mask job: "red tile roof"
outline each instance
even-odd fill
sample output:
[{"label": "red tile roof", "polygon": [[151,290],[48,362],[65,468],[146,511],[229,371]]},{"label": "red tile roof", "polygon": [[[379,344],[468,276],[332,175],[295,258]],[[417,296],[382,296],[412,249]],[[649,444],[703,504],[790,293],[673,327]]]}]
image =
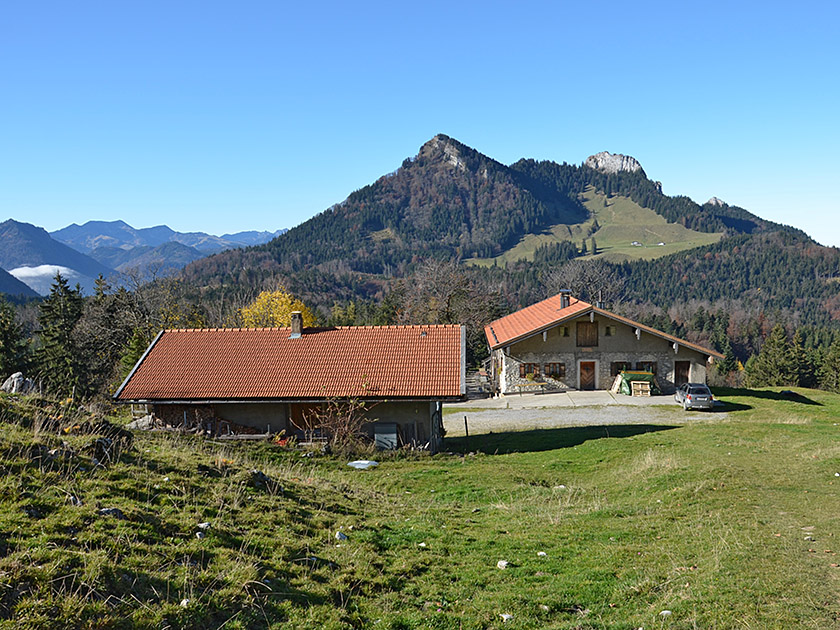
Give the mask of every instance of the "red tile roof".
[{"label": "red tile roof", "polygon": [[570,298],[570,306],[561,309],[561,295],[559,294],[494,321],[485,327],[485,333],[491,348],[500,347],[520,338],[540,331],[568,318],[591,309],[593,305],[574,298]]},{"label": "red tile roof", "polygon": [[561,309],[561,294],[549,298],[494,321],[485,327],[485,334],[491,349],[502,347],[540,332],[560,323],[591,311],[696,351],[721,359],[723,355],[718,352],[684,340],[582,301],[575,298],[570,298],[570,306]]},{"label": "red tile roof", "polygon": [[115,395],[118,401],[145,400],[221,400],[318,399],[338,397],[383,398],[446,398],[462,396],[464,364],[462,327],[455,325],[307,328],[299,339],[289,339],[290,328],[168,330],[161,333]]}]

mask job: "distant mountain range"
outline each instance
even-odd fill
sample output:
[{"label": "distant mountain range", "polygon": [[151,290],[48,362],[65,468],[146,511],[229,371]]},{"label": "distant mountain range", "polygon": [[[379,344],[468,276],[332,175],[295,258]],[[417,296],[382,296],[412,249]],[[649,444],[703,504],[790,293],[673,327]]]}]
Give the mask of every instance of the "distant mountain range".
[{"label": "distant mountain range", "polygon": [[268,232],[246,231],[220,237],[200,232],[184,233],[177,232],[166,226],[137,229],[122,221],[91,221],[81,225],[74,224],[51,233],[39,227],[10,219],[0,224],[0,266],[16,280],[12,284],[0,274],[0,293],[20,295],[32,292],[43,295],[48,293],[56,272],[61,272],[72,284],[79,283],[88,294],[93,290],[94,279],[99,275],[113,279],[121,273],[135,271],[141,275],[169,273],[205,256],[229,249],[264,243],[287,231]]},{"label": "distant mountain range", "polygon": [[106,247],[129,250],[135,247],[156,247],[171,242],[180,243],[206,255],[229,249],[262,244],[287,231],[283,229],[273,232],[265,232],[249,231],[232,234],[226,234],[220,237],[201,232],[179,233],[164,225],[137,229],[120,220],[108,222],[104,221],[89,221],[82,225],[74,224],[50,233],[53,238],[83,253],[90,253],[99,248]]}]

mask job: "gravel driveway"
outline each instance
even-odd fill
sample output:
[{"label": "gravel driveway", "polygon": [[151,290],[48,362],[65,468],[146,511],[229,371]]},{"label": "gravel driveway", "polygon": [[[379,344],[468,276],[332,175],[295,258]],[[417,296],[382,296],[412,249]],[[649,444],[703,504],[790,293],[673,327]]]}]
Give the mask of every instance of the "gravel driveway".
[{"label": "gravel driveway", "polygon": [[724,412],[713,413],[696,411],[685,412],[669,395],[646,398],[615,395],[603,391],[593,392],[571,392],[562,394],[509,396],[503,398],[474,400],[445,406],[444,424],[447,436],[455,437],[464,435],[464,419],[466,415],[470,435],[494,432],[522,431],[570,426],[636,424],[684,424],[688,422],[707,421],[712,417],[716,420],[724,419],[728,415]]}]

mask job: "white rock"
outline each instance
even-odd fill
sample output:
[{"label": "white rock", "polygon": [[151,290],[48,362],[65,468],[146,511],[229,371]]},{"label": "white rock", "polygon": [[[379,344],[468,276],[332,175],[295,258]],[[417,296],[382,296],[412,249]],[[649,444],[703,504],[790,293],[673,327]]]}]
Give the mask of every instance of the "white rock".
[{"label": "white rock", "polygon": [[180,605],[183,609],[184,608],[188,607],[190,600],[185,598],[181,600]]},{"label": "white rock", "polygon": [[537,556],[542,557],[546,557],[547,555],[547,553],[543,551],[539,551],[538,553],[537,551]]},{"label": "white rock", "polygon": [[203,530],[207,530],[211,527],[211,523],[209,522],[202,522],[197,525],[199,529]]},{"label": "white rock", "polygon": [[501,613],[500,616],[502,618],[504,623],[506,623],[511,620],[513,619],[513,615],[504,613]]},{"label": "white rock", "polygon": [[422,542],[417,545],[422,548],[426,548],[427,546],[428,545],[424,542]]},{"label": "white rock", "polygon": [[348,462],[348,466],[352,467],[357,469],[364,470],[378,466],[378,462],[371,460],[356,460],[354,461]]},{"label": "white rock", "polygon": [[349,540],[348,539],[347,535],[340,531],[337,531],[335,535],[336,540],[343,541]]},{"label": "white rock", "polygon": [[668,617],[672,615],[672,611],[665,609],[667,610],[662,610],[659,614],[660,616],[664,618]]},{"label": "white rock", "polygon": [[635,172],[642,168],[640,163],[633,157],[620,154],[612,154],[606,151],[587,157],[584,165],[599,171],[610,174],[616,173],[624,171]]},{"label": "white rock", "polygon": [[505,569],[509,566],[509,562],[505,560],[499,560],[497,563],[497,568],[501,569]]}]

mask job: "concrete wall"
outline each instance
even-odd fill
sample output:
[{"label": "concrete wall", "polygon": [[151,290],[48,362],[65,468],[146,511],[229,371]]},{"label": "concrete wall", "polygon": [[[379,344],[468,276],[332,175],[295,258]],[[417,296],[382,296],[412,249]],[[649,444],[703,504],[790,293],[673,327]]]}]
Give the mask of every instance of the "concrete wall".
[{"label": "concrete wall", "polygon": [[[570,321],[511,345],[506,353],[502,348],[493,352],[494,365],[497,372],[497,383],[500,393],[518,393],[518,386],[533,383],[520,377],[519,365],[523,363],[540,363],[542,373],[547,363],[564,363],[566,374],[559,386],[576,390],[579,386],[579,366],[581,361],[592,361],[596,363],[596,389],[608,389],[612,384],[611,366],[613,362],[629,362],[634,370],[639,362],[657,362],[657,379],[664,393],[673,393],[675,377],[674,361],[689,361],[691,365],[689,378],[690,382],[706,382],[706,355],[679,345],[675,354],[671,341],[642,331],[640,337],[636,337],[634,327],[602,316],[596,316],[594,320],[598,327],[598,345],[591,347],[577,347],[576,335],[577,321],[590,322],[589,314]],[[607,327],[611,327],[611,335],[607,337]],[[563,334],[564,327],[568,332],[567,336]]]}]

